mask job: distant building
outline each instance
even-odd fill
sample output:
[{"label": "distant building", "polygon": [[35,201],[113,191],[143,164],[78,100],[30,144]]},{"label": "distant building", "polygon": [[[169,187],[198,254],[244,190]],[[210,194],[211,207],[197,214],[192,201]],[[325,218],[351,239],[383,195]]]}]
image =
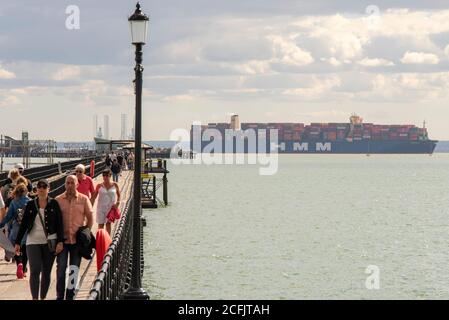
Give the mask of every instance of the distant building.
[{"label": "distant building", "polygon": [[240,124],[239,117],[238,115],[234,115],[232,116],[231,117],[231,122],[230,129],[236,130],[240,130]]},{"label": "distant building", "polygon": [[94,115],[93,120],[93,131],[94,137],[96,137],[99,131],[98,124],[98,115]]},{"label": "distant building", "polygon": [[108,139],[110,138],[109,133],[109,115],[105,115],[104,118],[104,122],[103,135],[104,139]]},{"label": "distant building", "polygon": [[124,140],[127,139],[127,115],[125,114],[121,114],[121,134],[120,139]]},{"label": "distant building", "polygon": [[101,138],[103,138],[102,127],[100,127],[99,126],[98,131],[96,135],[96,137]]}]

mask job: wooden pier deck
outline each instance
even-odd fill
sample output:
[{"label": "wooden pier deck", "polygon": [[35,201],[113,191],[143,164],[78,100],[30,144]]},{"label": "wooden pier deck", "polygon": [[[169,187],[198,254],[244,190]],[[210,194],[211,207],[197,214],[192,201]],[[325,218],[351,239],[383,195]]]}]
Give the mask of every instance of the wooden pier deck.
[{"label": "wooden pier deck", "polygon": [[[16,276],[16,266],[15,262],[6,262],[4,259],[4,251],[0,248],[0,300],[31,300],[31,295],[28,281],[29,275],[29,271],[25,279],[18,280]],[[89,261],[85,259],[82,259],[80,270],[78,290],[76,297],[77,300],[88,299],[90,289],[97,273],[96,264],[96,256],[94,255],[93,259]],[[132,196],[132,191],[133,171],[123,171],[119,181],[119,186],[122,193],[120,208],[123,212],[123,207],[129,197]],[[47,298],[48,300],[52,300],[56,299],[56,260],[52,270],[52,278]],[[94,224],[92,230],[93,234],[97,232],[96,215],[96,201],[94,205]],[[103,179],[99,175],[93,182],[98,183]],[[115,224],[111,229],[115,233]]]}]

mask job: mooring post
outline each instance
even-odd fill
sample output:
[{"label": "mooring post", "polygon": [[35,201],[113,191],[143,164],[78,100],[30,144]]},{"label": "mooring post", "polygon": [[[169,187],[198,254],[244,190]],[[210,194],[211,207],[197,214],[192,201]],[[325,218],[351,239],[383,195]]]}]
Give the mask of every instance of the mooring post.
[{"label": "mooring post", "polygon": [[163,197],[164,203],[167,207],[168,203],[168,188],[167,171],[167,160],[164,160],[164,164],[163,167],[164,171],[163,180]]},{"label": "mooring post", "polygon": [[156,174],[153,174],[153,192],[154,204],[158,203],[157,202],[156,197]]}]

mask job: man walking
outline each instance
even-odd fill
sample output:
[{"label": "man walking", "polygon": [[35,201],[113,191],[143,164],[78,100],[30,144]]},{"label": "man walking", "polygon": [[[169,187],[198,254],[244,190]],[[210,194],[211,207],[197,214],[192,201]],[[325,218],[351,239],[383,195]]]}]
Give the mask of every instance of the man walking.
[{"label": "man walking", "polygon": [[[73,300],[78,279],[79,268],[81,261],[81,256],[76,241],[76,234],[80,227],[86,226],[91,230],[93,223],[93,211],[91,203],[88,197],[77,191],[78,183],[77,176],[71,175],[66,178],[65,185],[66,192],[56,197],[62,212],[65,239],[63,251],[57,256],[57,282],[56,287],[58,300]],[[69,260],[69,282],[66,290],[66,272]]]}]

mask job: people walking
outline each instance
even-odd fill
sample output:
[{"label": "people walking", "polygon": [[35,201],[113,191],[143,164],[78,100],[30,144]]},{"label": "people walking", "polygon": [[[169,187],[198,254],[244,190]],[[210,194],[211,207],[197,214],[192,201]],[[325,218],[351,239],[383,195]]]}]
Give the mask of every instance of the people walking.
[{"label": "people walking", "polygon": [[134,160],[134,153],[133,154],[132,150],[128,156],[128,157],[127,161],[129,170],[133,170]]},{"label": "people walking", "polygon": [[[66,178],[65,186],[66,191],[62,194],[55,198],[61,207],[64,229],[64,236],[65,240],[62,251],[57,258],[57,280],[56,287],[58,300],[73,300],[78,280],[78,274],[81,261],[81,256],[76,241],[76,234],[81,227],[86,227],[91,229],[93,224],[93,211],[91,203],[87,196],[77,191],[78,183],[77,176],[71,175]],[[69,273],[70,281],[66,289],[66,271],[69,264]]]},{"label": "people walking", "polygon": [[[78,180],[78,184],[77,191],[85,195],[91,200],[95,192],[95,189],[93,179],[85,174],[85,166],[82,164],[80,164],[76,166],[75,171],[76,176]],[[93,205],[93,201],[91,201],[92,206]]]},{"label": "people walking", "polygon": [[21,163],[17,163],[15,166],[15,167],[19,172],[20,175],[25,178],[27,182],[26,187],[27,185],[28,192],[31,192],[32,190],[32,184],[30,180],[24,176],[24,172],[25,168],[23,164]]},{"label": "people walking", "polygon": [[117,161],[121,168],[122,169],[123,169],[124,161],[124,157],[122,153],[119,153],[117,156]]},{"label": "people walking", "polygon": [[[26,205],[30,199],[27,195],[28,191],[26,185],[20,182],[15,188],[13,192],[14,197],[8,209],[6,216],[1,220],[0,225],[0,229],[4,228],[7,224],[9,228],[8,238],[14,246],[20,226],[23,216],[23,212]],[[15,258],[17,269],[16,274],[18,279],[22,279],[26,275],[27,269],[26,239],[26,236],[22,239],[21,246],[21,255],[15,255],[14,260]]]},{"label": "people walking", "polygon": [[111,236],[111,222],[107,218],[108,213],[112,209],[118,209],[120,202],[120,191],[119,187],[117,183],[111,180],[112,173],[110,169],[105,169],[102,174],[103,182],[97,185],[96,190],[96,195],[98,195],[98,199],[96,216],[96,220],[98,224],[98,229],[102,229],[106,226],[106,230]]},{"label": "people walking", "polygon": [[7,199],[10,197],[19,177],[20,177],[20,174],[18,169],[11,169],[8,174],[8,177],[4,183],[1,189],[2,198],[3,198],[5,202],[6,204]]},{"label": "people walking", "polygon": [[59,254],[63,249],[64,233],[61,210],[57,201],[49,197],[49,182],[45,179],[40,179],[37,184],[38,194],[37,198],[27,203],[16,239],[15,244],[15,254],[20,256],[22,240],[27,232],[26,247],[30,270],[30,277],[29,282],[31,293],[33,300],[37,300],[40,292],[40,299],[45,299],[47,295],[50,284],[52,267],[55,259],[55,255]]},{"label": "people walking", "polygon": [[112,160],[110,155],[109,154],[106,156],[105,163],[107,168],[110,168],[112,164]]},{"label": "people walking", "polygon": [[119,181],[119,175],[121,172],[121,167],[117,160],[113,160],[113,162],[111,168],[112,175],[114,183]]}]

